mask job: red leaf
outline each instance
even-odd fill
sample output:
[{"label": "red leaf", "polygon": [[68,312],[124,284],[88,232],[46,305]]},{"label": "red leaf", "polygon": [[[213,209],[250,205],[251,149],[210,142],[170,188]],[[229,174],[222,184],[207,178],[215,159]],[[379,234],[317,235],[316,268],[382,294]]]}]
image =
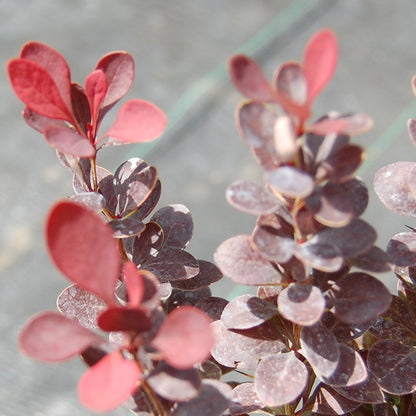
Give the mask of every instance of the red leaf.
[{"label": "red leaf", "polygon": [[238,90],[245,96],[252,99],[260,101],[274,101],[274,95],[271,87],[259,65],[252,58],[242,55],[236,55],[229,61],[229,68],[231,79]]},{"label": "red leaf", "polygon": [[111,307],[102,312],[99,316],[97,322],[99,327],[103,330],[108,332],[117,331],[132,331],[141,332],[149,330],[151,327],[151,321],[145,310],[122,307]]},{"label": "red leaf", "polygon": [[307,82],[308,90],[308,102],[311,103],[314,99],[330,80],[335,70],[338,58],[338,47],[336,38],[332,30],[324,29],[315,34],[309,41],[305,49],[304,58],[304,71]]},{"label": "red leaf", "polygon": [[124,266],[123,273],[123,277],[128,297],[128,301],[129,305],[134,306],[139,306],[143,298],[144,290],[144,283],[143,278],[141,274],[137,269],[136,265],[132,262],[126,262]]},{"label": "red leaf", "polygon": [[52,119],[48,117],[40,115],[27,107],[25,107],[23,111],[22,115],[27,124],[34,129],[41,133],[48,127],[58,127],[62,128],[68,126],[64,120],[60,120]]},{"label": "red leaf", "polygon": [[195,364],[203,361],[210,355],[210,350],[214,343],[214,337],[213,332],[210,326],[211,320],[203,311],[191,306],[182,306],[172,311],[164,321],[156,337],[153,341],[153,345],[164,355],[164,359],[171,365],[176,368],[183,369],[190,368]]},{"label": "red leaf", "polygon": [[9,75],[10,81],[15,92],[19,99],[25,103],[30,109],[37,113],[51,118],[64,120],[72,122],[73,118],[71,112],[61,97],[60,92],[51,75],[39,64],[30,60],[22,58],[18,58],[10,60],[7,68]]},{"label": "red leaf", "polygon": [[126,52],[113,52],[103,56],[97,64],[96,69],[104,72],[107,81],[108,89],[104,99],[101,104],[101,108],[105,113],[128,92],[134,80],[134,61],[131,55]]},{"label": "red leaf", "polygon": [[105,341],[93,332],[83,327],[71,319],[57,312],[51,312],[49,311],[40,313],[32,317],[26,324],[20,334],[19,339],[19,346],[24,353],[35,359],[48,362],[55,362],[64,361],[82,353],[86,349],[93,344]]},{"label": "red leaf", "polygon": [[80,401],[85,406],[94,411],[101,412],[105,412],[110,411],[120,405],[132,395],[136,389],[141,375],[139,368],[133,361],[129,361],[123,358],[120,352],[118,351],[107,355],[87,371],[80,380],[78,388]]},{"label": "red leaf", "polygon": [[48,217],[46,230],[48,247],[51,257],[60,271],[68,278],[84,289],[96,294],[108,303],[112,303],[114,299],[114,292],[120,268],[120,257],[117,243],[113,236],[112,229],[91,211],[86,207],[70,201],[63,201],[57,203],[52,209]]},{"label": "red leaf", "polygon": [[135,99],[127,102],[121,107],[114,123],[103,137],[111,136],[110,143],[119,142],[129,143],[140,142],[148,142],[153,140],[160,136],[164,130],[167,123],[166,115],[158,107],[151,103],[143,100]]},{"label": "red leaf", "polygon": [[95,148],[91,144],[86,137],[80,135],[73,129],[67,126],[50,126],[45,129],[44,134],[45,138],[49,145],[64,154],[68,154],[82,158],[88,158],[95,155]]},{"label": "red leaf", "polygon": [[71,109],[71,76],[69,67],[64,57],[51,47],[41,43],[32,41],[25,44],[22,49],[20,56],[21,58],[25,58],[38,63],[48,72],[56,85],[64,102],[69,109]]},{"label": "red leaf", "polygon": [[92,118],[92,123],[95,127],[98,116],[98,112],[101,104],[107,92],[107,80],[105,75],[102,70],[95,70],[88,76],[85,82],[85,90],[88,100],[91,112]]}]

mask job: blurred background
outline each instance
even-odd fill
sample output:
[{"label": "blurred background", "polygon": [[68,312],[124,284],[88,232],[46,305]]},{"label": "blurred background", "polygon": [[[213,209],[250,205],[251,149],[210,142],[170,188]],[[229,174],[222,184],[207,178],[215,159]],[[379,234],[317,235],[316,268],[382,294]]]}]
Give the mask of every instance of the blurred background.
[{"label": "blurred background", "polygon": [[[47,365],[35,362],[19,354],[16,343],[17,336],[26,319],[35,312],[55,308],[55,298],[68,283],[51,265],[44,247],[43,224],[47,210],[54,201],[72,193],[70,176],[57,161],[54,152],[39,134],[25,125],[20,115],[23,106],[14,95],[8,83],[5,67],[7,60],[18,55],[23,44],[29,40],[37,40],[56,48],[69,62],[73,79],[82,84],[101,56],[113,50],[128,50],[136,61],[136,80],[127,98],[140,98],[152,101],[168,114],[169,126],[162,138],[149,146],[123,146],[105,149],[99,156],[99,164],[112,170],[129,157],[141,157],[158,168],[163,187],[161,204],[183,203],[192,211],[196,232],[188,250],[197,258],[211,260],[216,247],[229,236],[250,232],[255,218],[236,211],[227,205],[224,195],[227,185],[238,179],[262,180],[262,172],[234,127],[234,108],[242,98],[229,82],[226,66],[227,59],[238,51],[256,57],[270,79],[275,67],[287,60],[301,60],[305,43],[317,30],[330,26],[339,38],[340,58],[335,77],[317,100],[313,110],[316,117],[330,110],[366,112],[375,120],[373,131],[353,139],[368,149],[368,158],[359,174],[366,180],[371,192],[371,202],[364,217],[379,231],[378,245],[384,249],[390,236],[404,230],[404,224],[415,225],[413,220],[394,215],[382,205],[372,191],[372,180],[377,169],[396,160],[416,160],[416,151],[411,144],[406,131],[406,120],[416,116],[416,100],[410,86],[411,77],[416,73],[416,55],[414,44],[416,37],[416,6],[413,0],[382,2],[378,0],[209,0],[117,0],[20,0],[14,1],[0,0],[0,121],[1,129],[0,176],[1,237],[0,244],[0,416],[44,416],[91,415],[78,404],[76,385],[85,367],[77,360],[57,365]],[[227,281],[214,288],[216,294],[233,297],[238,292]],[[392,291],[395,287],[395,278],[390,273],[379,276]],[[119,415],[129,414],[121,409],[110,414]],[[106,119],[111,122],[111,111]]]}]

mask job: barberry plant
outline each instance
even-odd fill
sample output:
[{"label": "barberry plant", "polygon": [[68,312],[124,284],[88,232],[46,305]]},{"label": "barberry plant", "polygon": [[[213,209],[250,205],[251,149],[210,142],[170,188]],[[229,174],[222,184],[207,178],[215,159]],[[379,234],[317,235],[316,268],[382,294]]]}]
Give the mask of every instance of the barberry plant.
[{"label": "barberry plant", "polygon": [[[134,59],[126,52],[112,52],[101,59],[83,86],[71,82],[69,68],[63,57],[50,47],[33,41],[23,47],[20,57],[8,62],[11,85],[26,107],[22,115],[28,124],[43,134],[49,144],[56,149],[59,161],[73,173],[74,196],[53,205],[46,220],[47,247],[54,264],[72,283],[58,296],[58,311],[41,312],[28,321],[18,339],[22,351],[35,359],[58,362],[80,355],[88,367],[78,386],[81,403],[94,411],[108,411],[122,404],[136,415],[215,416],[242,416],[258,412],[273,415],[406,415],[415,413],[416,369],[416,329],[413,321],[416,314],[416,235],[414,230],[394,236],[385,251],[376,246],[377,230],[360,218],[369,203],[369,190],[356,173],[364,159],[365,150],[350,139],[372,128],[372,121],[366,114],[330,112],[312,121],[312,104],[335,73],[339,49],[333,31],[325,29],[314,35],[307,44],[302,62],[289,61],[278,67],[270,83],[254,59],[239,54],[230,60],[230,77],[237,88],[247,99],[236,108],[237,127],[264,172],[264,184],[240,179],[229,186],[225,196],[232,206],[257,218],[252,234],[234,236],[220,244],[213,256],[216,264],[195,258],[185,250],[194,232],[191,214],[184,205],[176,204],[156,209],[162,189],[156,168],[136,157],[125,162],[113,173],[96,164],[98,151],[107,146],[153,140],[163,132],[167,118],[157,106],[142,100],[130,100],[121,107],[111,127],[101,136],[97,135],[104,115],[127,93],[134,79]],[[376,173],[375,190],[387,207],[400,214],[415,216],[414,163],[398,162]],[[245,294],[229,301],[212,295],[209,286],[224,275],[236,283],[257,288],[256,294]],[[392,295],[372,273],[394,271],[398,279],[398,295]],[[416,144],[416,120],[408,122],[412,139]]]}]

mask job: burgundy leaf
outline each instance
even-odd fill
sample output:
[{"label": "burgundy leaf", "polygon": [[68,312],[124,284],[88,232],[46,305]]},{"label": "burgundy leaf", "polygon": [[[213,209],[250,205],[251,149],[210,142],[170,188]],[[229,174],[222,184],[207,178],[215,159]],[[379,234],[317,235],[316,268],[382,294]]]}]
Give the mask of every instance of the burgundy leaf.
[{"label": "burgundy leaf", "polygon": [[339,345],[334,335],[321,324],[318,323],[314,325],[303,327],[301,334],[301,352],[308,360],[318,377],[322,379],[330,377],[339,365],[340,353]]},{"label": "burgundy leaf", "polygon": [[38,63],[47,71],[52,78],[58,89],[61,97],[69,110],[71,109],[70,74],[70,69],[64,57],[52,48],[39,42],[32,41],[25,44],[22,49],[20,55],[21,58],[25,58]]},{"label": "burgundy leaf", "polygon": [[208,297],[202,297],[196,301],[195,306],[206,313],[212,320],[219,320],[224,309],[228,302],[226,299],[218,297],[210,296]]},{"label": "burgundy leaf", "polygon": [[368,375],[365,364],[359,353],[344,344],[339,344],[340,356],[337,368],[330,377],[324,379],[325,383],[334,386],[346,387],[356,385],[366,380]]},{"label": "burgundy leaf", "polygon": [[19,348],[26,354],[35,359],[48,362],[55,362],[64,361],[80,354],[90,346],[94,344],[105,342],[105,340],[88,329],[83,327],[76,322],[56,312],[48,312],[40,313],[32,317],[25,325],[19,336]]},{"label": "burgundy leaf", "polygon": [[162,325],[152,343],[163,355],[165,360],[172,366],[179,369],[184,369],[192,367],[195,364],[203,361],[209,356],[209,352],[214,342],[213,332],[210,327],[211,320],[205,313],[194,307],[190,306],[181,306],[170,313]]},{"label": "burgundy leaf", "polygon": [[148,331],[151,327],[151,320],[147,312],[144,310],[136,308],[116,307],[109,307],[100,314],[97,321],[99,328],[106,332],[119,331],[134,331],[138,333]]},{"label": "burgundy leaf", "polygon": [[378,280],[372,276],[365,273],[357,272],[345,275],[338,280],[333,287],[332,292],[334,299],[334,314],[342,321],[349,324],[359,324],[371,321],[387,310],[391,302],[391,295],[387,288]]},{"label": "burgundy leaf", "polygon": [[416,163],[412,162],[397,162],[383,167],[376,172],[374,180],[374,188],[376,193],[385,206],[396,213],[401,215],[414,217],[416,214],[416,198],[410,187],[410,183],[415,181],[416,179],[415,173]]},{"label": "burgundy leaf", "polygon": [[305,365],[297,358],[293,352],[283,353],[270,355],[261,360],[255,372],[255,386],[258,398],[263,405],[268,406],[281,406],[295,400],[303,391],[306,386],[308,379],[308,371]]},{"label": "burgundy leaf", "polygon": [[225,326],[229,329],[245,329],[252,328],[261,324],[277,314],[277,307],[269,302],[252,295],[247,294],[238,297],[230,301],[225,308],[222,314],[221,319]]},{"label": "burgundy leaf", "polygon": [[57,300],[57,307],[67,317],[79,323],[86,328],[97,329],[97,319],[99,314],[105,309],[106,305],[104,301],[93,294],[81,288],[74,284],[72,284],[61,292]]},{"label": "burgundy leaf", "polygon": [[148,259],[157,254],[161,249],[163,245],[163,240],[164,236],[160,225],[153,222],[148,222],[145,226],[145,228],[141,234],[134,238],[132,249],[132,259],[134,263],[139,265],[143,263]]},{"label": "burgundy leaf", "polygon": [[364,133],[373,127],[373,122],[371,118],[364,114],[360,113],[354,113],[341,116],[337,115],[333,118],[329,117],[325,119],[316,122],[307,129],[317,135],[324,136],[332,133],[341,134],[346,134],[350,136]]},{"label": "burgundy leaf", "polygon": [[256,215],[271,213],[275,211],[278,207],[282,205],[282,202],[264,187],[257,184],[257,183],[245,180],[241,180],[235,182],[228,187],[226,191],[226,197],[228,202],[234,207],[244,212]]},{"label": "burgundy leaf", "polygon": [[360,255],[348,259],[349,264],[363,270],[375,272],[385,272],[390,271],[392,267],[390,263],[391,259],[389,255],[384,251],[378,247],[374,246]]},{"label": "burgundy leaf", "polygon": [[192,368],[179,370],[170,366],[162,362],[150,373],[146,380],[151,388],[159,395],[168,400],[181,402],[190,400],[198,394],[201,387],[201,379],[198,370]]},{"label": "burgundy leaf", "polygon": [[304,284],[292,283],[279,294],[277,303],[279,311],[283,317],[296,324],[303,326],[313,325],[319,321],[325,310],[326,303],[323,295],[317,287]]},{"label": "burgundy leaf", "polygon": [[115,121],[103,137],[110,137],[109,143],[115,143],[119,144],[128,143],[139,143],[152,141],[159,137],[163,132],[166,126],[167,122],[166,116],[158,107],[151,103],[143,100],[135,99],[127,102],[121,107]]},{"label": "burgundy leaf", "polygon": [[412,346],[408,346],[401,344],[396,340],[382,340],[373,345],[369,352],[367,362],[369,368],[382,388],[389,393],[397,395],[403,395],[415,391],[416,387],[416,349]]},{"label": "burgundy leaf", "polygon": [[71,201],[81,204],[85,206],[91,210],[97,213],[101,211],[105,206],[105,200],[102,194],[95,192],[84,192],[76,194],[70,197]]},{"label": "burgundy leaf", "polygon": [[307,83],[308,93],[308,101],[310,104],[329,81],[334,73],[338,58],[338,47],[336,38],[334,34],[331,30],[325,29],[316,33],[309,41],[305,49],[304,56],[304,72]]},{"label": "burgundy leaf", "polygon": [[119,249],[110,227],[101,220],[91,211],[83,206],[70,201],[60,201],[51,210],[48,217],[46,230],[49,253],[57,267],[65,276],[84,289],[89,291],[102,298],[106,302],[111,304],[114,300],[114,292],[120,267],[120,260]]},{"label": "burgundy leaf", "polygon": [[145,229],[145,225],[143,222],[132,216],[126,216],[128,217],[117,219],[111,220],[109,223],[113,231],[115,238],[126,238],[134,236],[139,234]]},{"label": "burgundy leaf", "polygon": [[191,214],[188,208],[181,204],[173,204],[162,208],[155,212],[150,221],[159,224],[163,231],[164,237],[164,245],[168,246],[172,248],[181,249],[185,248],[188,244],[192,237],[193,231],[193,222]]},{"label": "burgundy leaf", "polygon": [[89,132],[89,125],[92,120],[90,105],[84,87],[77,83],[73,82],[71,84],[71,96],[72,108],[73,114],[80,127],[82,128],[84,135],[88,136]]},{"label": "burgundy leaf", "polygon": [[269,283],[279,283],[282,277],[274,268],[267,259],[264,258],[260,253],[253,249],[250,243],[250,237],[246,235],[239,235],[231,238],[225,241],[219,246],[214,254],[215,261],[223,273],[236,283],[248,285],[259,285]]},{"label": "burgundy leaf", "polygon": [[52,118],[64,120],[72,122],[73,118],[70,110],[62,98],[59,90],[50,74],[39,63],[23,58],[17,58],[9,61],[7,68],[11,84],[18,98],[22,101],[33,111],[41,115]]},{"label": "burgundy leaf", "polygon": [[93,411],[100,412],[107,412],[119,406],[133,394],[137,387],[141,374],[139,368],[135,362],[124,359],[119,351],[107,355],[84,374],[79,383],[79,397],[82,404]]},{"label": "burgundy leaf", "polygon": [[252,58],[242,55],[236,55],[229,61],[229,69],[231,78],[236,88],[246,97],[259,101],[274,101],[274,96],[271,87],[259,65]]},{"label": "burgundy leaf", "polygon": [[172,413],[172,416],[219,416],[223,415],[225,410],[229,407],[232,396],[232,391],[230,386],[223,382],[216,380],[202,380],[202,387],[200,393],[194,398],[188,401],[179,403],[178,405]]}]

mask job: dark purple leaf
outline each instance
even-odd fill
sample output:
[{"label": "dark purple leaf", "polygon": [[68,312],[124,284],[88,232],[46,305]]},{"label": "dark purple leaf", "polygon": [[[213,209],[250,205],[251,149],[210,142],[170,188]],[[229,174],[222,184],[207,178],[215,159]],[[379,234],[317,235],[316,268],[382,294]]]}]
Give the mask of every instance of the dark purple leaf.
[{"label": "dark purple leaf", "polygon": [[160,225],[164,234],[164,245],[168,246],[172,248],[181,249],[185,248],[191,239],[193,232],[193,222],[191,214],[189,210],[186,206],[179,204],[174,204],[161,208],[152,216],[150,221],[154,222]]},{"label": "dark purple leaf", "polygon": [[319,288],[310,285],[294,283],[292,283],[279,294],[277,303],[279,311],[283,317],[296,324],[303,326],[312,325],[319,321],[325,309],[326,303],[323,295]]},{"label": "dark purple leaf", "polygon": [[401,395],[407,394],[416,390],[416,349],[412,346],[406,346],[394,340],[381,340],[372,346],[369,352],[367,362],[369,368],[380,385],[385,391],[392,394]]},{"label": "dark purple leaf", "polygon": [[172,416],[221,416],[230,404],[232,397],[232,388],[227,384],[217,380],[202,380],[202,387],[199,395],[189,401],[180,403],[178,405],[172,413]]},{"label": "dark purple leaf", "polygon": [[263,323],[277,314],[277,310],[276,306],[269,302],[252,295],[247,294],[238,297],[230,301],[225,308],[222,314],[221,319],[227,329],[247,329],[255,327]]},{"label": "dark purple leaf", "polygon": [[347,414],[357,408],[361,405],[361,403],[351,400],[340,394],[335,390],[328,386],[321,384],[315,395],[314,405],[313,406],[312,411],[317,414],[321,414],[331,416],[337,416]]},{"label": "dark purple leaf", "polygon": [[361,254],[355,257],[347,259],[349,264],[363,270],[381,273],[389,271],[392,269],[392,265],[390,263],[390,256],[384,251],[378,247],[374,246],[368,250]]},{"label": "dark purple leaf", "polygon": [[199,273],[195,277],[185,280],[172,282],[175,288],[178,288],[184,290],[193,290],[209,286],[213,283],[219,281],[223,276],[221,272],[216,265],[210,262],[202,260],[198,260],[199,266]]},{"label": "dark purple leaf", "polygon": [[163,245],[163,232],[161,228],[158,224],[151,222],[147,223],[143,232],[139,235],[135,237],[133,242],[132,249],[132,259],[135,264],[140,265],[150,258],[154,257],[161,249]]},{"label": "dark purple leaf", "polygon": [[127,238],[142,233],[145,228],[145,224],[141,221],[132,216],[129,216],[125,218],[115,219],[110,221],[109,223],[113,230],[114,236],[116,238]]},{"label": "dark purple leaf", "polygon": [[227,300],[219,297],[215,297],[209,296],[211,297],[207,297],[201,298],[196,301],[195,306],[205,312],[213,321],[220,319],[222,313],[225,307],[228,303]]},{"label": "dark purple leaf", "polygon": [[70,199],[75,202],[80,203],[84,205],[88,208],[95,212],[99,212],[104,208],[105,204],[105,200],[103,196],[99,193],[97,192],[84,192],[72,196]]},{"label": "dark purple leaf", "polygon": [[340,350],[338,342],[333,334],[321,324],[318,323],[311,326],[303,327],[301,334],[301,352],[309,362],[314,370],[317,376],[322,379],[331,377],[334,373],[339,364],[340,354]]},{"label": "dark purple leaf", "polygon": [[323,379],[324,382],[332,386],[337,386],[346,387],[356,385],[366,380],[367,376],[367,369],[364,362],[358,352],[344,344],[339,344],[340,357],[338,363],[338,365],[333,374],[329,377]]},{"label": "dark purple leaf", "polygon": [[260,253],[251,246],[250,240],[250,236],[246,235],[237,235],[225,241],[219,246],[214,254],[214,260],[222,272],[232,280],[237,283],[247,285],[260,285],[268,283],[281,283],[282,277],[274,268],[267,259],[263,257]]},{"label": "dark purple leaf", "polygon": [[255,388],[259,399],[262,404],[266,406],[280,406],[294,401],[303,391],[306,386],[308,379],[308,371],[305,365],[297,358],[293,352],[283,353],[270,355],[262,359],[255,372]]},{"label": "dark purple leaf", "polygon": [[159,279],[163,283],[171,281],[182,280],[188,279],[197,276],[199,272],[199,263],[195,258],[185,251],[171,248],[163,249],[156,257],[151,257],[144,263],[143,267],[148,270],[154,273]]},{"label": "dark purple leaf", "polygon": [[380,281],[368,274],[359,272],[355,272],[346,275],[340,278],[335,284],[331,292],[334,297],[334,313],[340,320],[348,324],[359,324],[368,322],[380,315],[387,310],[391,302],[391,295],[387,288]]},{"label": "dark purple leaf", "polygon": [[162,362],[152,371],[146,379],[150,387],[159,395],[168,400],[181,402],[190,400],[197,395],[201,386],[201,378],[197,369],[178,370]]}]

